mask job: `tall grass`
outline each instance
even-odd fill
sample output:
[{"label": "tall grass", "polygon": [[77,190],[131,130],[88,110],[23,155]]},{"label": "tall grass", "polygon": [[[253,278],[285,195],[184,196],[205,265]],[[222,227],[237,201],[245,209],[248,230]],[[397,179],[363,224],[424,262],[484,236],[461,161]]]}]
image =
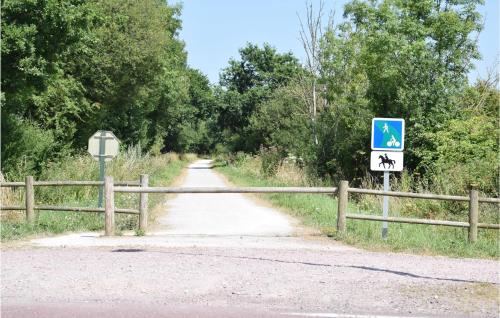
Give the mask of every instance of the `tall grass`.
[{"label": "tall grass", "polygon": [[[48,211],[39,211],[36,223],[32,225],[25,222],[24,211],[2,211],[1,234],[2,241],[15,239],[35,234],[61,233],[68,231],[80,231],[84,230],[95,231],[103,230],[104,225],[104,215],[99,213]],[[195,155],[180,155],[173,153],[155,156],[141,154],[139,147],[130,147],[106,165],[106,175],[113,176],[115,181],[138,181],[141,173],[149,174],[150,178],[149,184],[153,186],[168,185],[178,175],[186,164],[194,159]],[[63,187],[35,187],[35,201],[37,205],[57,205],[87,207],[97,207],[98,187],[80,186]],[[77,155],[48,165],[46,169],[40,175],[39,180],[98,180],[99,173],[98,162],[87,155]],[[116,214],[116,225],[118,233],[122,231],[136,229],[138,220],[137,215]],[[12,191],[2,192],[2,205],[23,205],[24,199],[24,188]],[[124,208],[138,208],[138,194],[116,193],[115,200],[117,207]],[[151,196],[149,202],[151,208],[160,202],[161,196]]]},{"label": "tall grass", "polygon": [[[385,250],[459,257],[472,257],[495,258],[499,256],[499,234],[497,230],[479,230],[478,242],[474,244],[467,243],[467,229],[436,226],[389,223],[389,231],[387,241],[381,238],[381,222],[351,220],[347,220],[347,234],[341,236],[336,232],[337,200],[331,196],[320,194],[268,194],[261,196],[300,219],[305,225],[317,228],[327,235],[350,244],[374,250]],[[260,167],[261,158],[248,156],[220,164],[217,169],[228,177],[234,184],[250,186],[299,186],[326,185],[320,181],[309,179],[300,168],[292,164],[283,164],[278,167],[274,176],[267,176]],[[447,220],[467,221],[468,204],[460,204],[426,200],[395,198],[390,198],[390,216],[402,216],[421,218],[433,218]],[[348,212],[381,215],[382,197],[350,194]],[[480,222],[489,223],[499,223],[498,211],[495,205],[480,204]],[[392,180],[392,189],[402,191],[415,190],[407,174]],[[362,188],[381,188],[380,183],[374,179],[365,179]],[[422,186],[418,192],[435,192]]]}]

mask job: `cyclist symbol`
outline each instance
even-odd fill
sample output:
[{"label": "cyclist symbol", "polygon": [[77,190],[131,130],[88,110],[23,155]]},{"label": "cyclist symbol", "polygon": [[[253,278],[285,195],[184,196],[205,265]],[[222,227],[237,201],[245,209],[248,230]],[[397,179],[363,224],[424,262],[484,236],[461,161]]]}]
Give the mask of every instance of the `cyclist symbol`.
[{"label": "cyclist symbol", "polygon": [[391,135],[391,139],[387,142],[387,146],[390,147],[398,147],[400,146],[400,142],[395,139],[394,135]]}]

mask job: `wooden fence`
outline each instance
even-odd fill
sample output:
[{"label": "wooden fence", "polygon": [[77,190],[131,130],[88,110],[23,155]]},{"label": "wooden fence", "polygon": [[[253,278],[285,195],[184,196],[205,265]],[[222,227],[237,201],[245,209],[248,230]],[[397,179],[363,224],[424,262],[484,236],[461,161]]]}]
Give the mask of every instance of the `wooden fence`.
[{"label": "wooden fence", "polygon": [[[478,191],[472,187],[469,189],[469,196],[458,196],[446,195],[428,194],[405,192],[390,191],[350,188],[347,181],[341,181],[338,190],[338,203],[337,232],[346,233],[346,219],[366,220],[373,221],[390,222],[416,224],[438,225],[456,227],[461,227],[468,228],[468,238],[469,242],[477,242],[477,236],[478,228],[491,229],[500,229],[500,224],[494,224],[478,223],[479,215],[479,203],[500,203],[500,198],[487,198],[479,197]],[[465,202],[469,202],[469,211],[468,216],[469,222],[463,222],[439,220],[423,219],[396,217],[389,217],[385,218],[380,216],[357,214],[347,214],[348,194],[353,193],[388,196],[408,198],[452,201]]]},{"label": "wooden fence", "polygon": [[[33,181],[33,177],[26,177],[25,182],[6,182],[0,183],[0,187],[26,187],[26,199],[25,206],[1,206],[1,210],[26,210],[26,219],[30,222],[34,222],[34,210],[74,211],[85,212],[98,212],[105,213],[105,235],[109,236],[114,235],[115,222],[114,217],[115,213],[139,214],[139,229],[145,231],[147,227],[148,212],[147,208],[148,194],[153,193],[277,193],[296,193],[337,194],[338,200],[337,223],[337,232],[346,233],[346,219],[417,224],[435,225],[468,228],[468,238],[470,242],[476,242],[478,228],[491,229],[500,229],[500,224],[493,224],[479,223],[479,203],[489,203],[500,204],[500,198],[487,198],[479,197],[477,189],[471,188],[468,196],[458,196],[430,194],[350,188],[347,181],[341,181],[338,187],[235,187],[231,188],[217,187],[148,187],[148,175],[142,175],[139,182],[114,182],[112,177],[105,177],[105,182],[93,181]],[[393,217],[386,218],[374,215],[354,214],[347,214],[349,193],[389,196],[407,198],[469,202],[469,222]],[[104,186],[105,198],[105,208],[91,208],[48,206],[36,206],[34,198],[34,186]],[[114,192],[125,193],[140,193],[139,210],[115,208]]]},{"label": "wooden fence", "polygon": [[[26,210],[26,221],[30,223],[35,223],[35,210],[87,212],[105,213],[105,208],[82,207],[64,206],[40,205],[35,205],[35,193],[34,188],[37,186],[55,186],[59,187],[64,186],[105,186],[105,181],[34,181],[33,176],[27,176],[24,182],[0,182],[0,188],[4,187],[17,188],[21,187],[25,188],[25,202],[24,206],[0,206],[0,210]],[[133,214],[139,215],[139,228],[145,231],[147,227],[147,193],[141,193],[139,199],[139,209],[119,208],[115,209],[114,213]],[[139,181],[120,181],[115,184],[118,186],[131,186],[148,187],[148,175],[142,174]]]}]

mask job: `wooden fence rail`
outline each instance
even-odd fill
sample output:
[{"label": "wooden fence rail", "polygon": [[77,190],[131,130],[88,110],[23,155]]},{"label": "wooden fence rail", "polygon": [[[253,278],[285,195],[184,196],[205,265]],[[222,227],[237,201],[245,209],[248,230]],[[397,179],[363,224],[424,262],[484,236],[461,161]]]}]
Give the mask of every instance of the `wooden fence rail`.
[{"label": "wooden fence rail", "polygon": [[[34,181],[33,184],[35,186],[103,186],[105,181]],[[1,182],[0,187],[25,187],[27,183],[23,182]],[[140,181],[120,181],[115,183],[116,186],[139,186],[141,185]]]},{"label": "wooden fence rail", "polygon": [[136,193],[227,193],[300,193],[317,193],[332,194],[336,193],[337,189],[336,187],[235,187],[231,188],[221,187],[122,187],[118,186],[113,188],[115,192]]},{"label": "wooden fence rail", "polygon": [[[61,206],[57,206],[42,205],[38,206],[34,206],[34,210],[62,211],[87,212],[97,212],[104,213],[104,208],[95,208],[83,207]],[[116,213],[132,214],[140,214],[140,210],[136,209],[118,208],[115,209]],[[26,210],[26,208],[21,206],[1,206],[0,210]]]},{"label": "wooden fence rail", "polygon": [[[336,194],[338,198],[337,221],[337,231],[345,234],[347,226],[346,219],[432,225],[436,225],[468,228],[468,238],[471,243],[477,241],[477,228],[492,229],[500,229],[500,224],[487,224],[478,222],[479,214],[479,203],[500,203],[500,198],[480,198],[476,189],[471,188],[468,196],[443,195],[366,189],[350,188],[347,181],[341,181],[338,187],[235,187],[231,188],[215,187],[148,187],[148,175],[141,175],[139,182],[131,181],[114,182],[112,177],[106,177],[104,182],[96,181],[34,181],[32,177],[26,177],[25,182],[6,182],[0,183],[0,187],[26,187],[26,199],[25,206],[1,206],[0,210],[26,210],[26,217],[29,222],[34,222],[34,210],[41,210],[91,212],[105,213],[105,235],[114,235],[115,223],[115,213],[139,214],[139,229],[145,231],[147,227],[148,212],[147,205],[149,193],[283,193]],[[469,202],[469,222],[422,219],[395,217],[384,217],[372,215],[354,214],[347,214],[349,193],[387,196],[419,199],[442,200],[462,202]],[[36,206],[34,199],[34,186],[104,186],[105,191],[105,208],[46,206]],[[138,210],[130,209],[116,208],[114,197],[115,192],[124,193],[140,193]]]},{"label": "wooden fence rail", "polygon": [[[345,185],[339,192],[338,213],[337,230],[342,233],[346,233],[346,219],[366,220],[384,222],[393,222],[415,224],[437,225],[457,227],[464,227],[468,228],[468,238],[469,242],[473,243],[477,241],[477,234],[478,228],[493,229],[500,229],[500,224],[492,224],[478,223],[479,213],[479,203],[500,203],[500,198],[479,198],[478,191],[472,187],[469,192],[469,197],[463,196],[440,195],[432,194],[427,194],[404,192],[351,188],[347,187],[347,181],[342,181]],[[355,214],[347,214],[347,204],[341,204],[340,196],[346,197],[345,201],[347,201],[348,192],[352,193],[376,195],[421,199],[444,200],[450,201],[469,202],[469,222],[464,222],[437,220],[422,219],[395,217],[383,217],[371,215]]]},{"label": "wooden fence rail", "polygon": [[[106,213],[106,208],[100,208],[64,206],[40,205],[35,205],[35,196],[34,187],[39,186],[105,186],[105,181],[34,181],[33,176],[27,176],[24,182],[1,182],[0,187],[25,187],[25,206],[0,206],[0,210],[26,210],[26,221],[34,224],[36,217],[34,212],[37,210],[60,211]],[[140,194],[140,205],[139,209],[118,208],[114,209],[114,213],[118,213],[139,215],[139,229],[145,231],[147,226],[147,194]],[[148,176],[142,174],[139,181],[118,181],[115,185],[124,186],[139,186],[148,187]],[[114,214],[113,216],[113,223],[114,221]]]},{"label": "wooden fence rail", "polygon": [[[348,192],[353,193],[364,194],[381,195],[385,196],[402,197],[422,199],[442,200],[453,201],[470,201],[470,197],[464,196],[441,195],[433,194],[418,193],[406,192],[388,191],[378,190],[365,189],[353,188],[348,188]],[[500,203],[500,198],[479,198],[479,202],[488,203]]]},{"label": "wooden fence rail", "polygon": [[[447,226],[468,228],[471,225],[467,222],[449,221],[422,219],[409,218],[397,217],[389,217],[385,218],[381,216],[361,214],[348,214],[345,216],[349,219],[365,220],[378,221],[382,221],[399,223],[418,224],[438,225]],[[478,223],[477,226],[478,228],[493,229],[500,229],[500,224],[494,224]]]}]

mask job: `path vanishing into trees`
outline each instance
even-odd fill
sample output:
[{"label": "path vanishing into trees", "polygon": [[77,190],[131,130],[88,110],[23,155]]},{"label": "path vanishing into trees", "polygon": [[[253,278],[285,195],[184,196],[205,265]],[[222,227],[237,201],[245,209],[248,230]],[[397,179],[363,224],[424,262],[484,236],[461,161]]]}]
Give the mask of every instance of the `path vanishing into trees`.
[{"label": "path vanishing into trees", "polygon": [[[166,229],[165,234],[192,235],[244,236],[267,237],[290,236],[294,234],[294,228],[289,218],[273,209],[259,205],[242,194],[180,194],[168,203],[168,214],[158,219],[160,225]],[[211,169],[212,160],[200,160],[189,166],[187,174],[182,184],[183,187],[227,187],[226,182]]]},{"label": "path vanishing into trees", "polygon": [[[297,316],[348,317],[369,315],[407,317],[498,317],[499,262],[495,260],[461,259],[382,252],[372,252],[350,247],[303,228],[292,218],[251,196],[240,194],[181,194],[167,199],[152,231],[145,236],[100,237],[100,233],[77,233],[22,242],[2,247],[1,279],[2,317],[91,317],[96,316],[119,317],[191,316],[208,317],[275,317]],[[210,161],[198,161],[187,169],[180,186],[228,186],[224,179],[210,168]]]}]

